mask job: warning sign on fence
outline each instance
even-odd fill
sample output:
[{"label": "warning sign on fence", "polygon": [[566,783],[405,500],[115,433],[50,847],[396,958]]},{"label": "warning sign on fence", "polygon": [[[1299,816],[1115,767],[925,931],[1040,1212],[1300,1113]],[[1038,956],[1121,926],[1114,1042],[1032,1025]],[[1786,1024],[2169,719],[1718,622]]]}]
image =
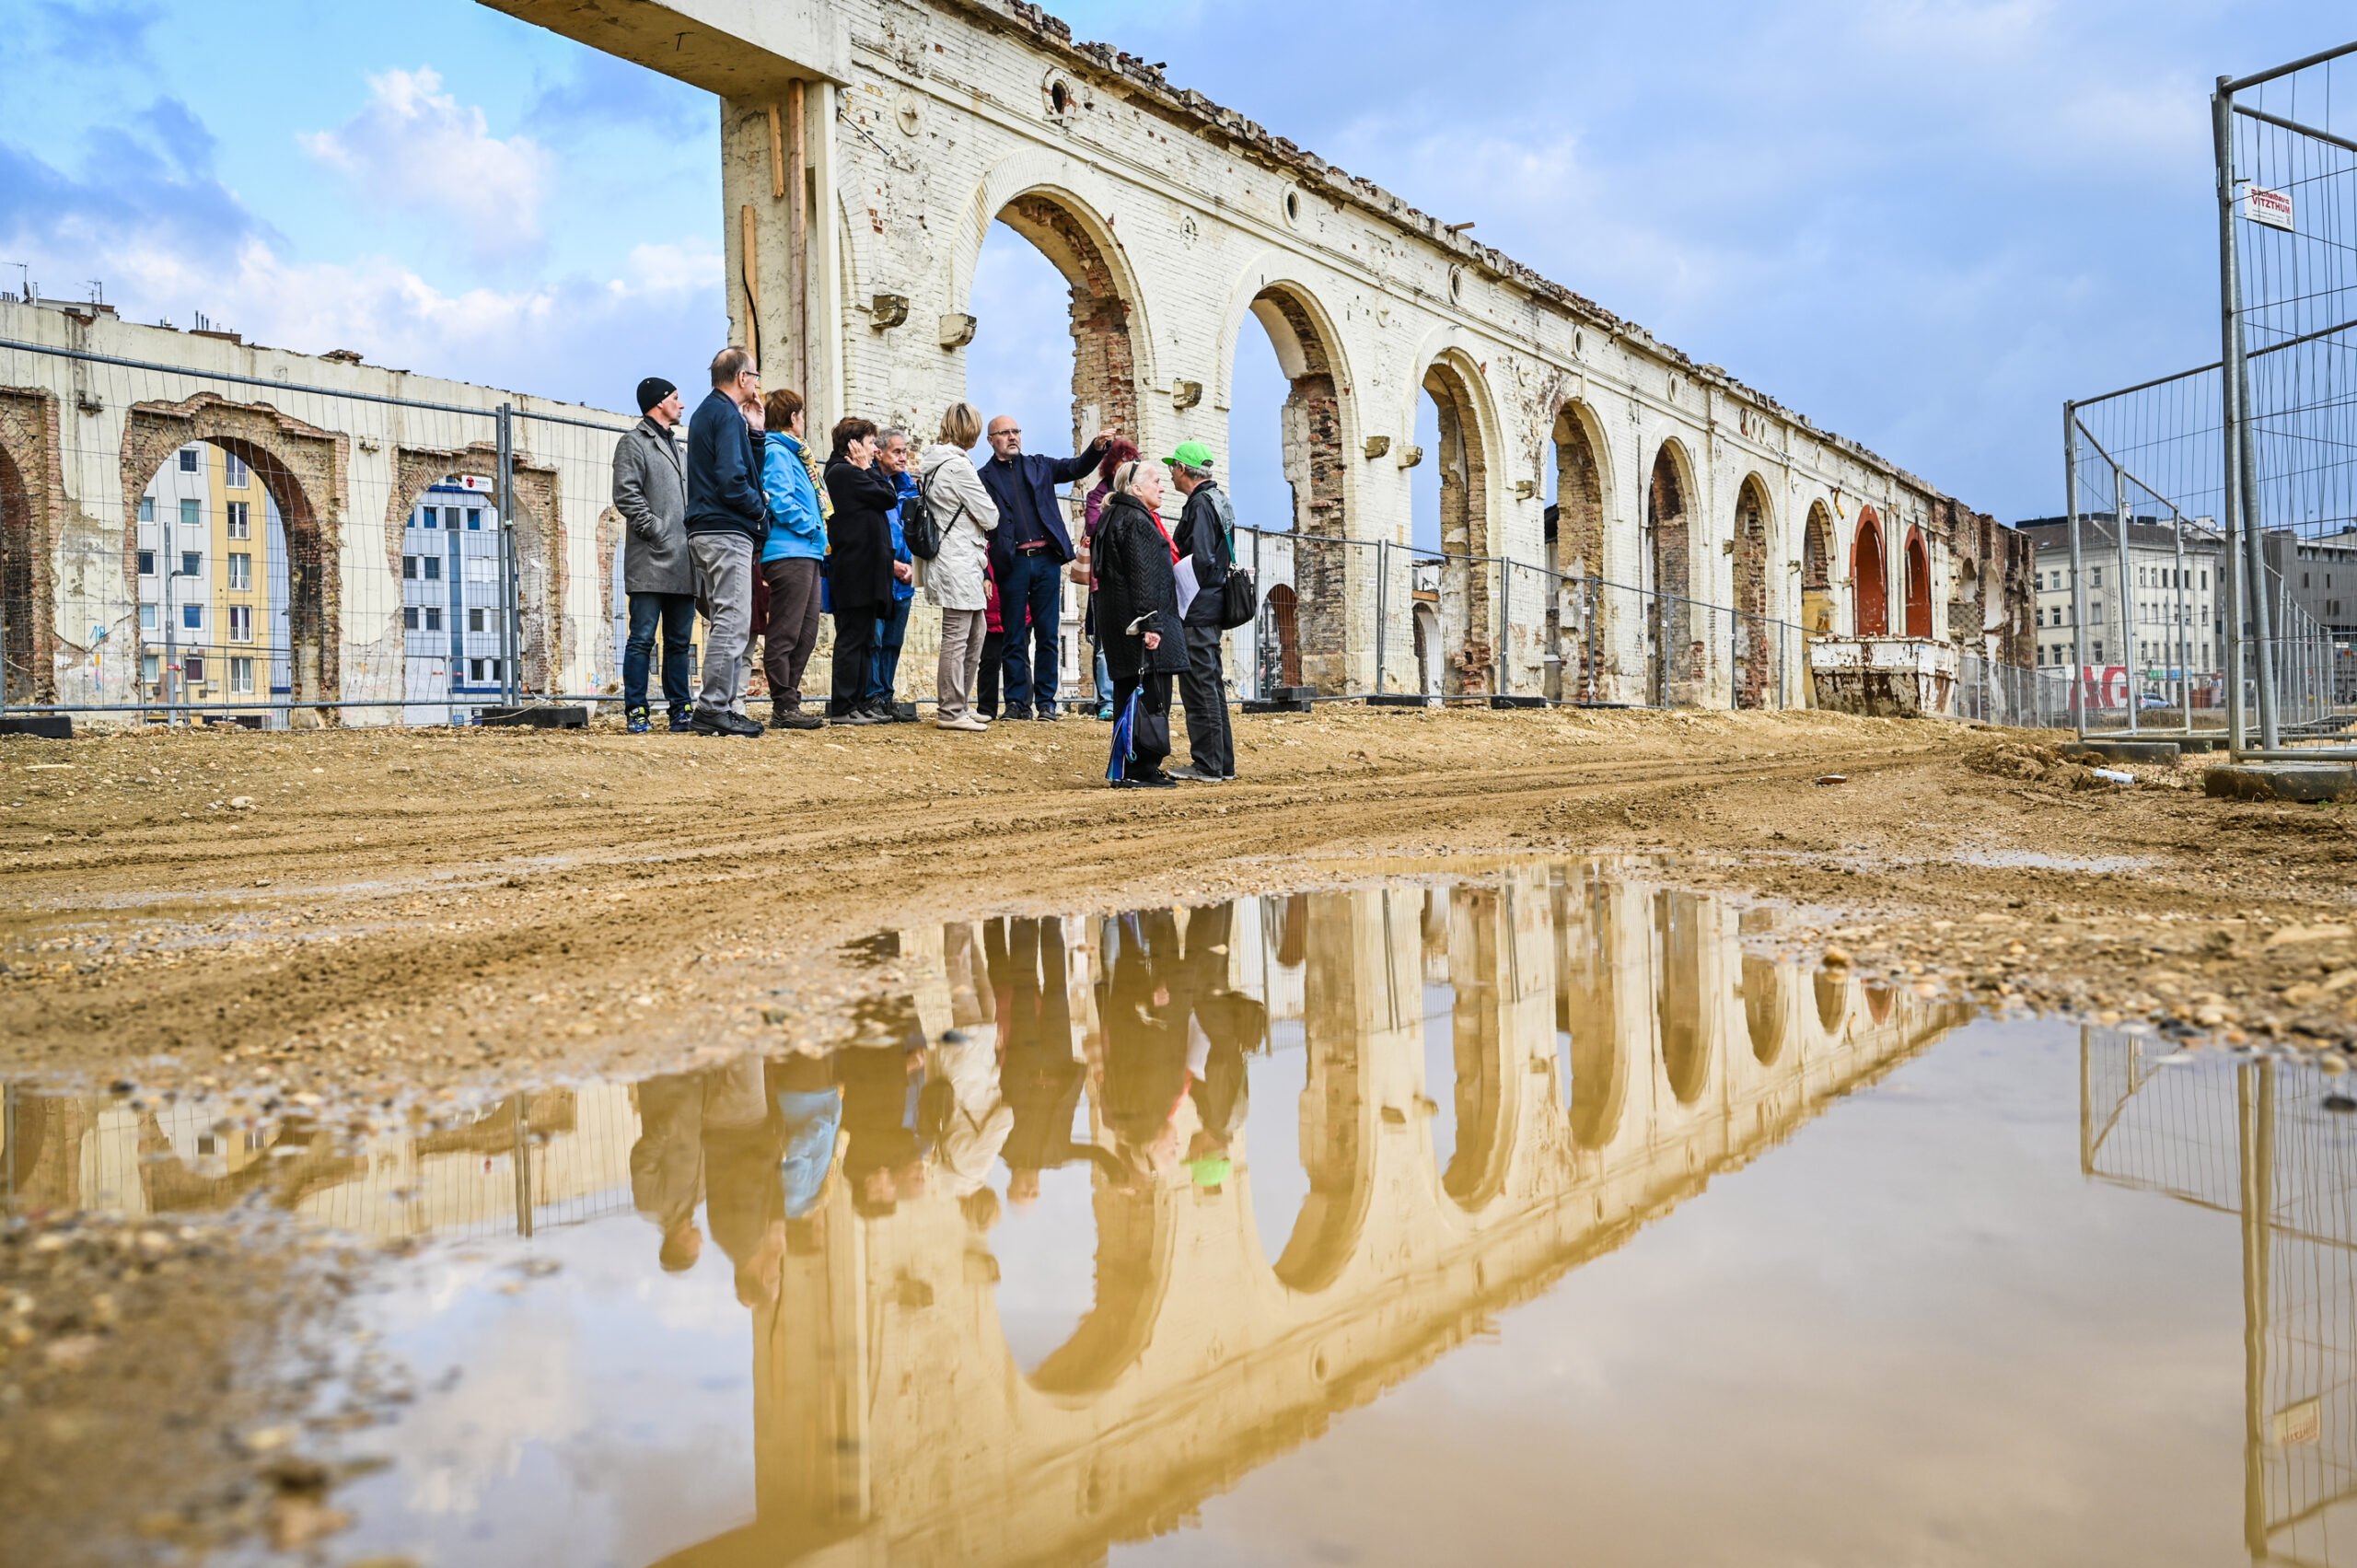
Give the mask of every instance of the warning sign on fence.
[{"label": "warning sign on fence", "polygon": [[2287,231],[2294,228],[2293,203],[2289,193],[2251,185],[2246,188],[2245,215],[2249,220]]}]

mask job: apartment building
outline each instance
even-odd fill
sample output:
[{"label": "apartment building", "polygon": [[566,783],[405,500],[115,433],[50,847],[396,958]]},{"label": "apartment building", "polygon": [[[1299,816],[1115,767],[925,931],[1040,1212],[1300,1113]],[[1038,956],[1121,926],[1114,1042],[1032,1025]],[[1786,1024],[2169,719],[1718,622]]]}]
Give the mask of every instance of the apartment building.
[{"label": "apartment building", "polygon": [[243,724],[284,724],[262,706],[286,689],[286,563],[283,525],[266,489],[236,454],[202,441],[180,447],[150,481],[139,502],[137,563],[142,691],[157,702],[212,705]]}]

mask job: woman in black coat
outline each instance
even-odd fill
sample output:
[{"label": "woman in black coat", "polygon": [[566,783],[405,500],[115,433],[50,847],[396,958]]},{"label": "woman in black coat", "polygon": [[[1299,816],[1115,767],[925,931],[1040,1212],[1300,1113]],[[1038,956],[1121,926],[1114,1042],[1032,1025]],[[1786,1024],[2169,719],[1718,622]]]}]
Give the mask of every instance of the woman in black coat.
[{"label": "woman in black coat", "polygon": [[874,466],[876,426],[866,420],[848,416],[836,424],[825,481],[834,511],[827,525],[829,539],[826,578],[835,625],[830,716],[838,725],[869,725],[885,719],[862,705],[879,612],[890,606],[894,558],[888,514],[900,501],[891,477]]},{"label": "woman in black coat", "polygon": [[[1175,787],[1176,781],[1160,767],[1170,751],[1168,711],[1173,676],[1189,668],[1174,567],[1176,555],[1156,514],[1164,489],[1160,470],[1133,460],[1115,470],[1113,497],[1100,516],[1093,558],[1097,585],[1094,599],[1098,634],[1114,683],[1117,749],[1109,775],[1116,786]],[[1119,749],[1120,725],[1132,691],[1140,695],[1126,756]]]}]

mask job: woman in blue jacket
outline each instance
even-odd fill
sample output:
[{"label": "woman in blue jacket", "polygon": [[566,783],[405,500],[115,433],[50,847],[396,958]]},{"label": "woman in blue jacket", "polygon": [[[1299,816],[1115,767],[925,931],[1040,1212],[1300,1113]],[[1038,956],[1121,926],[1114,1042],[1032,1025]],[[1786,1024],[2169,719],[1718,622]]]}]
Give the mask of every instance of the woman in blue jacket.
[{"label": "woman in blue jacket", "polygon": [[823,717],[802,712],[801,680],[816,643],[820,617],[821,563],[827,549],[826,517],[831,509],[818,482],[818,466],[805,443],[805,404],[797,391],[783,389],[771,392],[763,404],[767,435],[762,456],[762,487],[771,516],[770,531],[761,560],[768,592],[768,618],[764,628],[766,672],[772,703],[772,729],[822,728]]}]

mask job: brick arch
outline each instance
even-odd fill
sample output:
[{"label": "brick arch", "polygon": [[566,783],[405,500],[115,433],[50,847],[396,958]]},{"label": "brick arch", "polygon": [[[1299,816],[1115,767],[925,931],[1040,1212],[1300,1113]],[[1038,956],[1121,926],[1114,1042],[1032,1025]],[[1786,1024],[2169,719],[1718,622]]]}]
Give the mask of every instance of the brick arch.
[{"label": "brick arch", "polygon": [[[1553,698],[1598,698],[1602,673],[1595,656],[1605,645],[1602,636],[1579,639],[1576,648],[1565,647],[1566,609],[1577,603],[1582,593],[1573,579],[1607,575],[1604,498],[1609,492],[1608,448],[1594,409],[1579,400],[1565,400],[1556,411],[1551,430],[1556,471],[1556,502],[1547,510],[1545,526],[1548,563],[1559,575],[1556,590],[1549,595],[1548,641],[1562,661],[1555,667]],[[1610,606],[1601,595],[1596,599],[1596,614],[1602,620]]]},{"label": "brick arch", "polygon": [[1821,500],[1811,503],[1804,530],[1802,566],[1802,621],[1805,632],[1815,633],[1833,632],[1833,524],[1829,510]]},{"label": "brick arch", "polygon": [[1742,990],[1747,1031],[1755,1059],[1763,1066],[1773,1067],[1782,1056],[1785,1045],[1788,1021],[1784,993],[1784,967],[1771,959],[1747,954],[1742,960]]},{"label": "brick arch", "polygon": [[0,598],[5,598],[5,693],[10,703],[56,701],[54,610],[55,520],[64,515],[56,398],[46,392],[0,389]]},{"label": "brick arch", "polygon": [[[1271,1270],[1282,1286],[1312,1295],[1331,1285],[1359,1249],[1375,1189],[1380,1093],[1369,1084],[1370,1063],[1363,1044],[1358,1006],[1365,987],[1385,983],[1382,973],[1353,972],[1364,896],[1357,892],[1312,893],[1306,901],[1304,1012],[1306,1077],[1296,1117],[1298,1152],[1310,1187]],[[1392,940],[1392,929],[1380,926],[1385,941]]]},{"label": "brick arch", "polygon": [[1681,442],[1670,436],[1656,448],[1646,491],[1645,556],[1650,591],[1645,607],[1651,646],[1648,701],[1660,705],[1689,705],[1693,703],[1706,656],[1691,612],[1692,464]]},{"label": "brick arch", "polygon": [[[350,436],[308,424],[266,404],[233,405],[208,390],[180,403],[135,403],[129,415],[119,459],[124,495],[123,567],[128,600],[136,603],[137,501],[161,468],[180,447],[202,440],[238,458],[262,484],[279,516],[286,544],[289,700],[333,701],[341,694],[341,528],[349,507]],[[336,723],[335,709],[320,709],[316,723]]]},{"label": "brick arch", "polygon": [[1733,567],[1734,608],[1738,618],[1734,643],[1741,659],[1734,674],[1736,705],[1744,708],[1766,708],[1774,687],[1776,643],[1770,621],[1771,540],[1774,530],[1769,488],[1759,474],[1747,475],[1739,489],[1735,523]]},{"label": "brick arch", "polygon": [[[525,691],[552,692],[563,666],[566,639],[563,617],[552,609],[565,603],[568,572],[563,543],[560,481],[554,465],[536,465],[520,450],[515,455],[517,570],[522,608],[520,617],[519,679]],[[405,523],[429,486],[455,474],[496,479],[496,443],[477,441],[460,448],[399,448],[385,528],[388,571],[399,582]],[[398,605],[390,610],[398,637]]]},{"label": "brick arch", "polygon": [[1458,646],[1444,655],[1444,689],[1447,694],[1477,693],[1491,689],[1496,664],[1494,593],[1489,563],[1457,558],[1493,555],[1490,511],[1491,424],[1479,394],[1480,372],[1460,351],[1451,351],[1434,359],[1424,369],[1420,383],[1438,409],[1439,449],[1427,457],[1439,464],[1441,542],[1445,559],[1441,574],[1443,634],[1457,633]]},{"label": "brick arch", "polygon": [[1905,545],[1904,634],[1911,638],[1930,638],[1933,634],[1932,577],[1928,550],[1921,528],[1910,526]]},{"label": "brick arch", "polygon": [[[1627,1100],[1630,1074],[1622,1040],[1616,961],[1620,947],[1620,906],[1611,889],[1592,868],[1581,885],[1567,881],[1551,890],[1557,900],[1557,1028],[1570,1033],[1571,1086],[1568,1116],[1573,1146],[1591,1153],[1607,1147],[1618,1133]],[[1584,921],[1573,915],[1572,903],[1576,893],[1586,904]]]},{"label": "brick arch", "polygon": [[[1292,530],[1298,536],[1327,540],[1350,538],[1346,496],[1345,377],[1341,373],[1337,335],[1321,306],[1300,285],[1282,282],[1262,287],[1248,302],[1248,310],[1267,333],[1290,388],[1281,410],[1283,468],[1293,495]],[[1298,664],[1301,678],[1321,692],[1339,693],[1349,689],[1348,615],[1350,572],[1356,552],[1346,548],[1295,549],[1292,572],[1297,595]]]},{"label": "brick arch", "polygon": [[1862,506],[1852,542],[1851,562],[1856,635],[1878,636],[1888,635],[1887,572],[1885,558],[1880,518],[1872,506]]},{"label": "brick arch", "polygon": [[[1463,1211],[1479,1214],[1502,1192],[1512,1162],[1520,1095],[1527,1079],[1508,1022],[1509,1003],[1497,981],[1510,971],[1501,948],[1513,938],[1510,912],[1499,889],[1460,888],[1451,891],[1449,971],[1454,996],[1451,1040],[1456,1139],[1447,1165],[1439,1173],[1442,1191]],[[1471,936],[1467,952],[1454,939],[1460,931]],[[1435,1097],[1438,1086],[1427,1084],[1425,1094]]]},{"label": "brick arch", "polygon": [[1655,898],[1655,923],[1661,965],[1659,989],[1655,1003],[1663,1070],[1677,1102],[1689,1106],[1698,1100],[1709,1079],[1713,1048],[1705,1010],[1703,976],[1704,906],[1694,894],[1665,891]]},{"label": "brick arch", "polygon": [[1073,421],[1074,448],[1101,428],[1118,427],[1144,444],[1139,421],[1139,346],[1132,332],[1138,297],[1125,269],[1116,265],[1108,227],[1070,193],[1034,188],[1012,198],[985,220],[1002,222],[1039,250],[1065,279],[1069,288],[1071,332],[1074,347]]}]

